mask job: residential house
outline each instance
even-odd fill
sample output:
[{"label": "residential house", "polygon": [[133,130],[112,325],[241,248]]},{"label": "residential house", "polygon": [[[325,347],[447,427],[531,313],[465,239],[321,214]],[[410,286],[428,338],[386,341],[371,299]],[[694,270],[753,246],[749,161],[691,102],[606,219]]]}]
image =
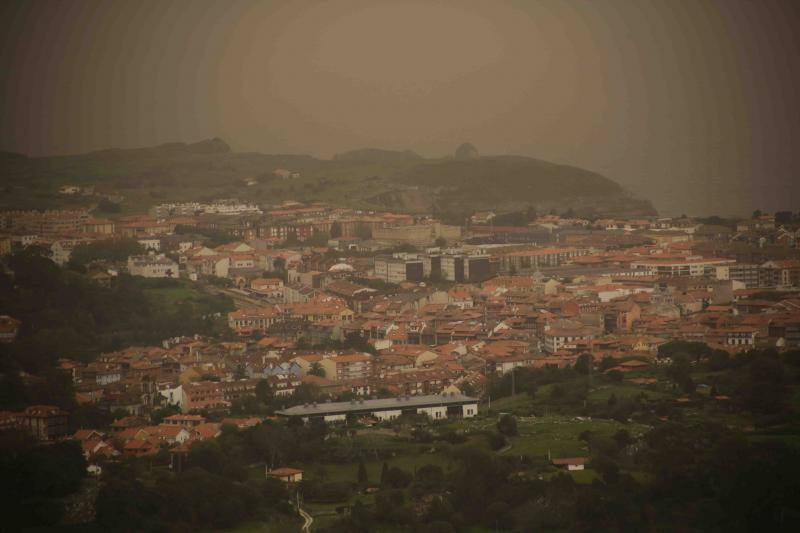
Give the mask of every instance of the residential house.
[{"label": "residential house", "polygon": [[68,435],[68,413],[55,406],[43,405],[34,405],[26,407],[22,412],[17,414],[16,419],[18,425],[38,439],[44,441],[51,441]]}]

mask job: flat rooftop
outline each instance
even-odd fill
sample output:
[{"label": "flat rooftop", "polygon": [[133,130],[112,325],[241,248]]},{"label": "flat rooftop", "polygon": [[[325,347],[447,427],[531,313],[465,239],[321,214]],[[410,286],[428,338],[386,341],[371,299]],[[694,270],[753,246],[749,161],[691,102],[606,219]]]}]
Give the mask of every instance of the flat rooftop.
[{"label": "flat rooftop", "polygon": [[300,405],[277,411],[276,414],[283,416],[319,416],[337,414],[357,413],[427,407],[440,406],[461,405],[478,402],[478,399],[461,394],[445,394],[443,395],[430,395],[402,396],[394,398],[358,400],[343,402],[323,402],[314,404]]}]

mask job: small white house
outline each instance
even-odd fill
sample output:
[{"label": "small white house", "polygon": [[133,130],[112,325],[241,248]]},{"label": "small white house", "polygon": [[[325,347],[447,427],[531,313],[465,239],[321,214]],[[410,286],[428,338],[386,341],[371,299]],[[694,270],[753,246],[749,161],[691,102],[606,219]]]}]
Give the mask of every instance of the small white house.
[{"label": "small white house", "polygon": [[573,457],[571,458],[562,458],[552,459],[552,464],[560,468],[563,468],[569,471],[573,471],[584,470],[585,465],[589,458],[583,457]]},{"label": "small white house", "polygon": [[278,468],[271,470],[267,466],[266,473],[266,477],[278,479],[288,484],[298,483],[298,482],[302,481],[303,474],[303,470],[289,467]]}]

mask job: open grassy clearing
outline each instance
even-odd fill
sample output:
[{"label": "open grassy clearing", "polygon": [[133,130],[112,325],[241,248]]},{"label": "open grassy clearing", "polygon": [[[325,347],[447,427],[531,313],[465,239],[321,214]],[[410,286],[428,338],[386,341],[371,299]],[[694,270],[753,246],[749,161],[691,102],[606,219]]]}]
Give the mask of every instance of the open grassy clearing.
[{"label": "open grassy clearing", "polygon": [[172,288],[150,288],[144,289],[144,292],[151,301],[167,308],[172,309],[179,303],[190,300],[196,296],[200,292],[187,287],[176,287]]},{"label": "open grassy clearing", "polygon": [[[330,482],[356,482],[358,473],[358,462],[351,463],[320,463],[303,465],[305,477],[309,479]],[[434,464],[447,470],[450,465],[450,461],[440,453],[417,453],[415,454],[401,455],[385,460],[389,467],[397,467],[412,474],[419,468],[427,464]],[[381,472],[384,460],[376,459],[367,459],[365,462],[369,483],[373,485],[379,484]]]},{"label": "open grassy clearing", "polygon": [[645,433],[649,428],[643,425],[635,424],[625,424],[613,420],[603,419],[594,419],[560,416],[518,419],[519,435],[510,438],[511,448],[505,453],[511,455],[524,455],[560,457],[583,456],[590,454],[586,442],[579,440],[579,435],[586,430],[604,436],[611,436],[621,429],[625,429],[633,436],[638,436]]},{"label": "open grassy clearing", "polygon": [[621,383],[619,384],[606,384],[595,387],[588,394],[588,400],[592,402],[602,402],[607,401],[613,395],[618,399],[635,398],[643,395],[649,400],[657,400],[671,398],[673,395],[665,391],[647,386],[643,386],[630,383]]}]

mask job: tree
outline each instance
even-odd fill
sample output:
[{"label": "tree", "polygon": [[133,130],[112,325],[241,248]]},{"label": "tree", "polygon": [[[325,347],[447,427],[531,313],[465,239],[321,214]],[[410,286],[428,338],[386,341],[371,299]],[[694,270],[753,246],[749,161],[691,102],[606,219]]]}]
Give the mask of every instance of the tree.
[{"label": "tree", "polygon": [[624,448],[633,443],[633,440],[628,431],[624,429],[620,429],[614,434],[613,438],[617,444],[620,449]]},{"label": "tree", "polygon": [[752,216],[753,219],[756,219],[762,216],[763,212],[759,209],[757,209],[753,211]]},{"label": "tree", "polygon": [[355,234],[359,239],[366,240],[372,238],[372,230],[369,225],[362,222],[358,222],[355,229]]},{"label": "tree", "polygon": [[98,203],[98,208],[103,211],[107,213],[118,213],[121,211],[121,207],[119,203],[111,201],[103,197]]},{"label": "tree", "polygon": [[604,356],[600,363],[598,367],[599,372],[604,373],[608,370],[616,366],[617,364],[616,359],[610,356]]},{"label": "tree", "polygon": [[446,239],[445,238],[440,236],[434,241],[435,246],[441,248],[442,248],[446,247],[447,243]]},{"label": "tree", "polygon": [[486,522],[489,527],[500,527],[504,530],[508,530],[511,529],[513,522],[513,516],[510,510],[510,506],[504,501],[495,501],[487,506],[486,511]]},{"label": "tree", "polygon": [[712,352],[711,348],[706,343],[678,340],[665,343],[658,347],[658,353],[659,357],[673,357],[677,355],[682,355],[692,359],[698,362],[702,359],[710,356]]},{"label": "tree", "polygon": [[391,488],[402,489],[407,487],[411,482],[413,478],[409,473],[397,467],[389,467],[386,473],[385,486]]},{"label": "tree", "polygon": [[726,369],[730,363],[730,355],[727,351],[716,349],[718,350],[713,350],[709,358],[709,363],[710,369],[714,371],[718,371]]},{"label": "tree", "polygon": [[199,467],[209,472],[216,473],[221,473],[224,456],[223,451],[218,441],[214,439],[197,441],[193,444],[189,452],[188,463],[194,467]]},{"label": "tree", "polygon": [[583,375],[587,375],[591,371],[592,361],[592,355],[584,353],[579,356],[576,361],[574,367],[575,371],[579,374]]},{"label": "tree", "polygon": [[604,482],[609,485],[616,484],[620,478],[620,470],[619,466],[616,462],[606,455],[602,454],[592,459],[591,465],[602,477]]},{"label": "tree", "polygon": [[[153,424],[161,424],[164,418],[177,414],[180,414],[181,411],[179,405],[175,404],[176,405],[168,405],[162,408],[154,409],[151,413],[150,417]],[[95,426],[82,426],[85,427],[97,427]],[[113,416],[111,422],[114,418]]]},{"label": "tree", "polygon": [[60,520],[63,513],[63,498],[77,491],[86,475],[86,463],[81,449],[77,442],[60,442],[45,446],[35,442],[31,436],[22,431],[10,429],[0,433],[0,492],[3,498],[3,523],[10,530],[23,530],[43,528],[56,525]]},{"label": "tree", "polygon": [[132,238],[123,238],[119,239],[109,239],[97,241],[87,244],[75,246],[70,256],[70,265],[84,266],[94,261],[102,261],[119,262],[126,261],[130,255],[142,254],[145,250],[137,240]]},{"label": "tree", "polygon": [[685,393],[690,394],[696,390],[696,386],[691,377],[691,367],[687,358],[683,354],[679,354],[672,357],[672,363],[667,369],[667,376],[675,382]]},{"label": "tree", "polygon": [[791,224],[793,219],[793,213],[790,211],[777,211],[774,216],[775,218],[775,223],[781,225]]},{"label": "tree", "polygon": [[14,273],[14,283],[25,288],[43,292],[56,290],[62,280],[62,274],[59,268],[50,258],[50,250],[40,246],[29,246],[13,254],[8,261],[8,265]]},{"label": "tree", "polygon": [[380,481],[381,486],[386,486],[386,485],[388,481],[388,469],[389,469],[388,465],[385,461],[382,466]]},{"label": "tree", "polygon": [[335,239],[341,236],[342,234],[342,227],[340,222],[338,221],[334,221],[331,225],[330,231],[330,235],[331,239]]},{"label": "tree", "polygon": [[268,406],[274,397],[274,394],[272,388],[266,378],[258,381],[255,388],[255,396],[258,401]]},{"label": "tree", "polygon": [[749,368],[748,379],[744,386],[742,394],[745,405],[749,408],[764,413],[776,413],[781,411],[786,407],[787,393],[786,387],[787,381],[786,372],[781,362],[776,358],[763,355],[758,355],[750,364]]},{"label": "tree", "polygon": [[621,382],[624,378],[624,376],[622,372],[618,370],[610,370],[606,374],[611,381],[616,382]]},{"label": "tree", "polygon": [[359,461],[357,479],[359,486],[366,486],[368,483],[368,476],[366,468],[363,457],[359,457]]},{"label": "tree", "polygon": [[511,415],[506,414],[501,416],[497,423],[497,428],[500,433],[506,436],[514,436],[518,434],[518,430],[517,421],[515,417]]},{"label": "tree", "polygon": [[118,531],[131,532],[166,529],[158,520],[160,505],[159,496],[144,484],[134,478],[117,474],[106,476],[107,481],[101,485],[96,500],[95,507],[96,515],[95,522],[100,528],[111,531]]},{"label": "tree", "polygon": [[309,369],[308,374],[320,377],[326,377],[326,373],[324,368],[319,361],[316,361],[311,364]]},{"label": "tree", "polygon": [[498,432],[490,431],[485,432],[486,439],[490,449],[494,451],[499,450],[505,446],[507,442],[503,434]]},{"label": "tree", "polygon": [[428,489],[434,489],[442,486],[445,480],[444,472],[440,466],[431,464],[426,464],[418,469],[415,474],[415,485],[418,485]]}]

